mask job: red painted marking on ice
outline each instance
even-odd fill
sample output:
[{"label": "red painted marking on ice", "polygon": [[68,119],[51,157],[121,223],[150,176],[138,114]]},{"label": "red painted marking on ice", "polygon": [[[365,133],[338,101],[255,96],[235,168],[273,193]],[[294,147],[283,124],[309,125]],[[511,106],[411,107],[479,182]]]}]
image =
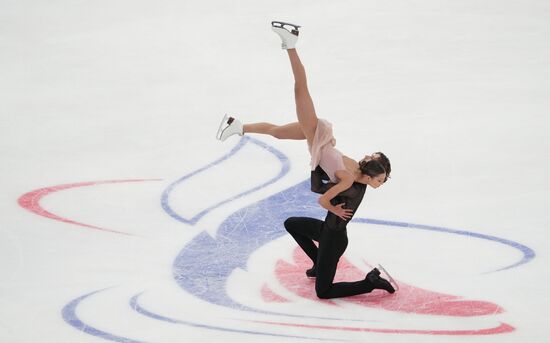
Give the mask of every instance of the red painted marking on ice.
[{"label": "red painted marking on ice", "polygon": [[[391,295],[382,290],[375,290],[368,294],[345,298],[340,300],[368,307],[379,308],[392,311],[410,313],[464,317],[498,314],[504,311],[501,307],[491,302],[471,300],[462,300],[460,297],[431,291],[416,287],[398,281],[401,290]],[[282,285],[299,296],[310,299],[319,300],[316,296],[314,288],[314,279],[305,279],[304,271],[311,266],[311,262],[298,247],[294,253],[294,264],[290,264],[281,260],[277,262],[275,272]],[[365,272],[348,262],[345,258],[341,258],[335,278],[335,283],[347,280],[359,280],[365,278]]]},{"label": "red painted marking on ice", "polygon": [[336,306],[334,302],[330,300],[319,299],[316,295],[315,290],[315,279],[307,279],[304,273],[305,269],[299,268],[295,265],[279,259],[276,264],[276,275],[278,280],[285,288],[301,297],[315,301],[317,301]]},{"label": "red painted marking on ice", "polygon": [[108,229],[88,224],[83,223],[59,216],[46,210],[40,205],[40,201],[45,197],[53,193],[73,188],[92,186],[103,184],[129,183],[133,182],[158,181],[161,179],[133,179],[131,180],[117,180],[97,181],[76,183],[59,185],[37,189],[30,192],[26,193],[19,197],[18,202],[21,207],[40,216],[59,221],[84,227],[97,230],[104,231],[126,235],[132,235],[127,233]]},{"label": "red painted marking on ice", "polygon": [[357,327],[335,326],[313,325],[264,321],[253,321],[251,322],[283,326],[296,327],[316,329],[333,330],[360,332],[382,333],[391,334],[412,334],[435,335],[488,335],[508,333],[515,331],[515,328],[508,324],[504,323],[500,323],[500,325],[496,327],[481,329],[455,330],[431,330],[409,329],[396,329],[374,328]]},{"label": "red painted marking on ice", "polygon": [[273,291],[270,288],[267,284],[262,285],[261,294],[264,301],[269,302],[284,303],[289,302],[289,300],[277,294]]}]

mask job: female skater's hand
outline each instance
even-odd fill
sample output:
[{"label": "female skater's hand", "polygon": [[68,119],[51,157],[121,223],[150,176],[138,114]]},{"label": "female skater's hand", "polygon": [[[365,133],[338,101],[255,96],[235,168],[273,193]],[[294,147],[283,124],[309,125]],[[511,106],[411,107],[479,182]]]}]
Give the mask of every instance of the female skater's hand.
[{"label": "female skater's hand", "polygon": [[330,211],[332,212],[336,215],[342,219],[347,221],[348,220],[352,217],[353,213],[353,211],[354,210],[342,208],[345,204],[345,203],[341,203],[337,205]]}]

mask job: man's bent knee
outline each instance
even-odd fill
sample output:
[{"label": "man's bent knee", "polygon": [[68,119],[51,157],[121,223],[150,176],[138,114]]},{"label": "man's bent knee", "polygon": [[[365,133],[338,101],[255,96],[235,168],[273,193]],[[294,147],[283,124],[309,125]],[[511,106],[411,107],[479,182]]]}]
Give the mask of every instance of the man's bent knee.
[{"label": "man's bent knee", "polygon": [[287,218],[284,222],[284,226],[285,228],[289,233],[296,230],[297,224],[297,219],[299,218],[293,217],[289,217],[291,218]]}]

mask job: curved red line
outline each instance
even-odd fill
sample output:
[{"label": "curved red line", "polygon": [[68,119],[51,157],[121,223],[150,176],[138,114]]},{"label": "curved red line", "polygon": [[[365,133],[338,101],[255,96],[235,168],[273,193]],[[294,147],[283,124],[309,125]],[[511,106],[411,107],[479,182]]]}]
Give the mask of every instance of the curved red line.
[{"label": "curved red line", "polygon": [[93,186],[101,184],[109,184],[151,181],[159,181],[162,179],[132,179],[130,180],[117,180],[95,181],[59,185],[37,189],[24,194],[18,198],[18,204],[23,208],[40,216],[59,221],[84,227],[97,230],[132,236],[132,234],[104,228],[79,222],[59,216],[46,210],[40,205],[40,201],[45,197],[53,193],[73,188],[82,187]]},{"label": "curved red line", "polygon": [[297,327],[317,329],[333,330],[337,330],[359,332],[385,333],[390,334],[412,334],[435,335],[487,335],[508,333],[515,331],[515,328],[508,324],[504,323],[500,323],[500,325],[496,327],[483,329],[461,330],[426,330],[404,329],[361,328],[359,327],[339,327],[318,325],[298,324],[276,322],[264,321],[251,321],[251,322],[283,326]]}]

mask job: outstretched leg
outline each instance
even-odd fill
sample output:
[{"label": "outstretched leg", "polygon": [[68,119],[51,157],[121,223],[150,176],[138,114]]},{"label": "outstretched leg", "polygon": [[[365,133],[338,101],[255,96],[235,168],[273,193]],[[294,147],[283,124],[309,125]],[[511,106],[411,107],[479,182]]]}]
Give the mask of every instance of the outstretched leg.
[{"label": "outstretched leg", "polygon": [[277,125],[270,123],[264,122],[259,123],[252,123],[243,125],[243,129],[244,133],[253,133],[270,135],[278,139],[306,140],[306,137],[302,130],[301,125],[297,122],[291,123],[284,125]]},{"label": "outstretched leg", "polygon": [[296,50],[297,49],[288,49],[287,51],[290,61],[294,77],[295,83],[294,91],[295,95],[296,111],[298,120],[309,145],[311,146],[317,126],[318,119],[316,115],[313,102],[308,90],[306,73]]},{"label": "outstretched leg", "polygon": [[293,123],[281,126],[279,126],[269,123],[261,123],[247,124],[243,125],[243,133],[250,133],[268,134],[280,139],[297,139],[295,140],[307,139],[309,145],[312,145],[313,140],[317,126],[318,119],[315,111],[313,102],[308,89],[306,71],[297,53],[296,49],[286,49],[290,60],[295,82],[294,88],[296,109],[298,123]]}]

